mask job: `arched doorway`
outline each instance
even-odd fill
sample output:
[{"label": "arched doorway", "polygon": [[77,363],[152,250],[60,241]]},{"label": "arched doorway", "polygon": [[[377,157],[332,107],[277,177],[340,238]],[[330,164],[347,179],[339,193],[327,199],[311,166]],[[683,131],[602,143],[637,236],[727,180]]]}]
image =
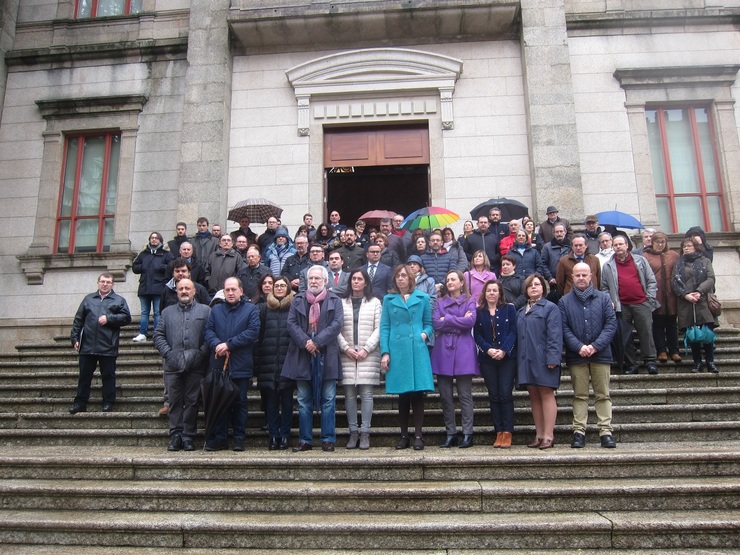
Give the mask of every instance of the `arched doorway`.
[{"label": "arched doorway", "polygon": [[331,210],[336,210],[341,214],[344,225],[352,225],[363,212],[375,209],[385,209],[408,215],[411,211],[429,205],[429,137],[427,124],[412,124],[392,126],[347,127],[325,128],[324,137],[325,193],[327,201],[325,219]]}]

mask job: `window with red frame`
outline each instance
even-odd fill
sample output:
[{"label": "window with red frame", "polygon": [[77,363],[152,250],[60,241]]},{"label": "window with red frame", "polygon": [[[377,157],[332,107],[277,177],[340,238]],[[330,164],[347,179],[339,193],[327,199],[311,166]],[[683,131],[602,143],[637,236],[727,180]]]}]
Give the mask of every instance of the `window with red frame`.
[{"label": "window with red frame", "polygon": [[77,0],[75,15],[77,19],[85,18],[104,17],[133,14],[141,12],[141,8],[142,0]]},{"label": "window with red frame", "polygon": [[113,237],[115,210],[120,154],[120,133],[98,133],[92,134],[67,135],[65,143],[65,159],[62,178],[55,244],[57,253],[108,252]]},{"label": "window with red frame", "polygon": [[709,232],[725,231],[728,227],[727,217],[724,206],[714,127],[709,106],[690,106],[686,107],[665,107],[645,109],[655,190],[659,220],[663,229],[673,233],[683,232],[694,226],[698,226]]}]

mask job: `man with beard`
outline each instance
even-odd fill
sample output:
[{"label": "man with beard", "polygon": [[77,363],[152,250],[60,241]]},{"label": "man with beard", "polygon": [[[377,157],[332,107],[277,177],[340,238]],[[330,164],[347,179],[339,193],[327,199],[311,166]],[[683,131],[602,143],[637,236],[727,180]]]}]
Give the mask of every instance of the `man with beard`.
[{"label": "man with beard", "polygon": [[182,243],[189,240],[186,234],[187,230],[187,225],[183,222],[178,222],[176,225],[176,235],[173,239],[168,242],[168,247],[173,257],[178,256],[179,250]]},{"label": "man with beard", "polygon": [[598,238],[603,229],[599,225],[598,218],[594,215],[587,215],[584,224],[585,228],[584,235],[586,236],[588,247],[588,251],[590,254],[597,255],[601,251]]},{"label": "man with beard", "polygon": [[232,248],[233,242],[231,235],[225,235],[220,238],[219,245],[219,249],[210,256],[206,270],[207,274],[208,293],[213,295],[222,288],[226,278],[237,276],[239,272],[245,265],[243,260],[239,254]]},{"label": "man with beard", "polygon": [[559,217],[559,210],[554,206],[548,206],[546,210],[547,218],[539,224],[539,232],[544,244],[551,241],[555,235],[555,227],[557,224],[561,224],[565,227],[566,233],[569,236],[571,232],[569,221]]},{"label": "man with beard", "polygon": [[501,221],[502,217],[501,211],[499,207],[492,207],[489,211],[488,219],[489,223],[488,231],[497,238],[499,242],[505,237],[509,236],[511,232],[507,223]]},{"label": "man with beard", "polygon": [[[478,228],[466,238],[465,245],[465,250],[468,261],[472,260],[472,256],[476,251],[481,250],[485,252],[489,259],[491,270],[498,275],[500,271],[499,236],[490,232],[490,222],[486,216],[480,216],[477,221]],[[509,226],[506,226],[507,231]]]},{"label": "man with beard", "polygon": [[543,245],[541,256],[544,276],[548,280],[551,290],[556,288],[556,281],[557,267],[560,259],[568,255],[571,251],[569,240],[567,238],[567,231],[564,224],[558,222],[554,229],[554,235],[549,242]]},{"label": "man with beard", "polygon": [[295,246],[296,252],[285,260],[281,273],[281,275],[287,278],[290,281],[292,290],[297,291],[300,283],[300,275],[302,271],[310,265],[310,256],[308,252],[309,239],[304,236],[300,235],[295,238]]},{"label": "man with beard", "polygon": [[[294,453],[313,449],[313,406],[321,407],[321,442],[323,451],[332,452],[336,443],[335,426],[335,416],[336,382],[341,376],[340,352],[337,338],[342,328],[344,315],[340,298],[327,289],[329,278],[326,268],[318,265],[309,268],[307,273],[308,285],[307,291],[297,294],[291,306],[288,317],[288,330],[291,341],[283,366],[282,378],[296,380],[299,411],[299,442],[293,449]],[[312,379],[321,379],[321,399],[314,399]],[[322,357],[323,363],[318,371],[321,377],[312,374],[312,365],[318,363],[315,357]]]},{"label": "man with beard", "polygon": [[367,260],[365,251],[360,245],[356,243],[356,231],[352,228],[345,229],[345,240],[344,245],[335,251],[339,253],[343,260],[345,270],[350,271],[354,270],[365,264]]},{"label": "man with beard", "polygon": [[581,263],[585,263],[591,270],[592,280],[592,284],[597,290],[600,286],[601,276],[601,265],[596,257],[587,251],[588,248],[586,238],[584,234],[578,233],[573,236],[571,243],[571,253],[559,260],[556,275],[557,289],[563,295],[569,294],[573,286],[573,271],[576,264]]},{"label": "man with beard", "polygon": [[165,389],[168,393],[170,404],[169,416],[170,438],[169,451],[195,451],[193,441],[196,434],[201,380],[205,375],[208,365],[209,349],[204,337],[205,328],[210,312],[209,307],[196,301],[196,286],[190,279],[184,278],[177,281],[177,291],[178,303],[163,310],[157,328],[154,332],[153,342],[163,359]]},{"label": "man with beard", "polygon": [[309,250],[309,254],[310,262],[308,266],[301,271],[299,282],[299,292],[306,292],[308,285],[308,278],[307,280],[308,270],[312,267],[318,265],[328,268],[328,264],[325,260],[325,254],[323,248],[317,244],[313,244]]}]

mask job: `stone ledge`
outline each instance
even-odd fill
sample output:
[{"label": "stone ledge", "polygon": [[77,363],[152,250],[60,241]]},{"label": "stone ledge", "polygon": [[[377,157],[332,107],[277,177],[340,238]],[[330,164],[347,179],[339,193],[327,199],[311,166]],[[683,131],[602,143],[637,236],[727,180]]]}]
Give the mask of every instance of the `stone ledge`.
[{"label": "stone ledge", "polygon": [[45,255],[17,255],[22,270],[26,276],[29,285],[43,285],[44,275],[47,270],[89,269],[97,269],[110,272],[113,276],[115,281],[126,282],[126,272],[132,265],[135,254],[130,252],[110,252],[104,253],[49,254]]},{"label": "stone ledge", "polygon": [[735,30],[740,22],[740,8],[708,8],[706,9],[675,9],[671,10],[619,11],[584,13],[574,13],[566,14],[566,23],[568,32],[596,32],[603,31],[611,34],[622,32],[627,33],[642,29],[676,26],[688,27],[693,26],[726,26],[728,30]]}]

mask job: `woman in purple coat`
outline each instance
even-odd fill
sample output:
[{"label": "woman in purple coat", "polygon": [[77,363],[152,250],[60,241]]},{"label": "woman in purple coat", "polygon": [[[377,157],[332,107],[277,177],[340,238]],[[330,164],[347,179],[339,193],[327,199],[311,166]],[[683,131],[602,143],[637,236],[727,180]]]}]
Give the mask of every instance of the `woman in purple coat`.
[{"label": "woman in purple coat", "polygon": [[479,374],[475,342],[471,333],[476,321],[476,302],[468,293],[463,274],[458,270],[452,270],[447,273],[440,297],[434,308],[432,321],[434,329],[437,334],[431,356],[432,371],[437,377],[447,437],[445,442],[439,447],[448,448],[458,445],[455,420],[455,409],[453,397],[453,380],[455,380],[460,403],[464,438],[458,447],[467,448],[473,445],[473,415],[472,380],[474,376]]}]

